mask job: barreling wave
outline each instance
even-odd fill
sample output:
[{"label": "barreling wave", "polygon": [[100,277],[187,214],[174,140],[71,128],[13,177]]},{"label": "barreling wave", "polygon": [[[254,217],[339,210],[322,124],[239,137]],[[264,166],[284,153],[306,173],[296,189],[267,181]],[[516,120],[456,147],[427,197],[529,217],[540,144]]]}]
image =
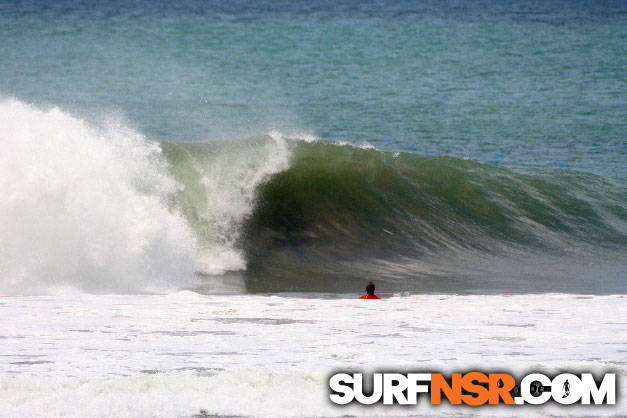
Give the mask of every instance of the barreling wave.
[{"label": "barreling wave", "polygon": [[[289,138],[277,133],[240,141],[194,144],[164,143],[163,149],[177,180],[186,186],[177,199],[182,205],[182,211],[201,239],[201,258],[211,259],[218,247],[236,253],[237,257],[221,260],[238,260],[235,270],[244,268],[247,288],[254,291],[328,291],[353,289],[366,278],[396,282],[395,288],[452,290],[493,287],[511,288],[511,281],[484,283],[467,277],[472,272],[484,279],[490,275],[499,277],[538,262],[541,256],[554,272],[559,271],[556,260],[563,264],[604,254],[619,254],[625,250],[627,223],[627,197],[618,180],[608,180],[590,174],[562,171],[524,172],[447,157],[432,157],[406,153],[386,153],[372,147],[330,143],[320,140]],[[227,265],[213,262],[205,272],[210,274],[229,270]],[[447,281],[443,276],[466,283],[442,286]],[[520,291],[531,284],[517,278]],[[574,275],[571,268],[563,275]]]},{"label": "barreling wave", "polygon": [[[388,289],[432,291],[531,291],[562,290],[610,292],[625,291],[625,251],[627,247],[627,193],[623,181],[577,172],[513,170],[454,158],[383,152],[372,147],[330,143],[310,137],[289,137],[278,132],[238,141],[183,143],[150,141],[118,122],[96,128],[58,109],[42,110],[12,99],[0,103],[0,194],[4,197],[0,203],[0,291],[4,293],[47,293],[68,288],[91,292],[143,292],[196,286],[199,280],[217,280],[234,274],[245,283],[245,291],[354,291],[366,278],[388,282]],[[589,266],[603,266],[592,273]],[[192,272],[211,277],[199,279]],[[571,285],[576,275],[579,285]]]},{"label": "barreling wave", "polygon": [[301,142],[294,145],[290,168],[276,175],[259,187],[255,210],[247,224],[249,238],[265,234],[280,242],[295,245],[315,241],[338,245],[352,245],[367,252],[392,250],[396,254],[430,254],[445,249],[455,251],[477,250],[490,252],[495,250],[494,240],[508,246],[559,249],[576,244],[580,245],[609,246],[624,244],[627,218],[626,193],[619,185],[589,174],[549,171],[530,174],[448,157],[432,157],[403,153],[390,153],[350,146],[338,146],[322,141],[310,143]]},{"label": "barreling wave", "polygon": [[169,168],[175,179],[184,186],[176,195],[176,205],[185,216],[197,239],[196,266],[200,272],[212,275],[218,275],[230,271],[246,270],[246,258],[241,248],[242,228],[243,223],[252,213],[258,187],[274,174],[287,169],[289,165],[290,151],[287,140],[277,133],[271,135],[242,141],[202,143],[177,143],[165,142],[161,144],[166,159],[169,163]]},{"label": "barreling wave", "polygon": [[[613,283],[608,289],[625,288],[624,267],[591,274],[590,265],[615,266],[627,247],[627,194],[623,183],[588,174],[551,170],[533,172],[507,169],[448,157],[433,157],[404,153],[388,153],[361,147],[339,146],[320,141],[311,143],[301,142],[294,145],[290,168],[276,175],[259,187],[255,209],[246,222],[243,245],[246,249],[250,272],[263,277],[286,277],[275,288],[302,289],[293,283],[305,280],[321,283],[318,289],[348,289],[341,281],[371,279],[396,281],[403,285],[391,287],[419,290],[452,290],[489,288],[510,289],[601,289],[585,283],[571,286],[574,280],[587,281],[600,274]],[[562,279],[572,282],[556,286]]]}]

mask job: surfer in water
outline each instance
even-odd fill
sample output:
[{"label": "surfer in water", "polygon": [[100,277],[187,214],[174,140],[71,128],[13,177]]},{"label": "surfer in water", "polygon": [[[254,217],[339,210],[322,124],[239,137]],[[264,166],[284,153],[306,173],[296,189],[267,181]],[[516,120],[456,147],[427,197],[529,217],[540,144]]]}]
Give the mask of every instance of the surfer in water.
[{"label": "surfer in water", "polygon": [[365,287],[366,293],[359,298],[362,299],[380,299],[379,297],[374,294],[375,288],[375,286],[373,282],[369,282]]}]

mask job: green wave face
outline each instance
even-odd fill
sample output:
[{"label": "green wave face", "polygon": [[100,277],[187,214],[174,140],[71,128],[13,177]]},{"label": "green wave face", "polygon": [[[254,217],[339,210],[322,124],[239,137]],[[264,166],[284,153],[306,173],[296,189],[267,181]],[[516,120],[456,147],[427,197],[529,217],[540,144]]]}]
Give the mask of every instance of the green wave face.
[{"label": "green wave face", "polygon": [[[240,255],[248,288],[253,291],[338,291],[350,289],[368,279],[384,281],[397,290],[528,290],[530,286],[553,289],[581,289],[594,280],[601,280],[609,289],[624,288],[624,263],[620,262],[627,246],[627,192],[621,182],[575,172],[556,171],[534,172],[507,169],[446,157],[432,157],[331,144],[323,141],[311,143],[266,137],[231,143],[191,144],[163,144],[164,152],[178,181],[185,185],[176,200],[203,244],[200,254],[226,248]],[[596,263],[612,269],[577,272],[577,263],[605,257],[611,261]],[[226,200],[226,206],[214,200]]]}]

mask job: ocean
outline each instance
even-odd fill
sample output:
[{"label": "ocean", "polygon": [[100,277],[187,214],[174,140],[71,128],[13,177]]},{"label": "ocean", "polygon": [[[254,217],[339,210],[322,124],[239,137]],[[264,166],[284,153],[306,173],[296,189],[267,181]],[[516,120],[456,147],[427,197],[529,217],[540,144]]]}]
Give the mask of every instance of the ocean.
[{"label": "ocean", "polygon": [[[627,4],[619,1],[458,1],[436,2],[394,1],[58,1],[0,2],[0,302],[1,317],[10,318],[0,329],[0,416],[166,416],[223,415],[248,416],[423,415],[444,413],[440,410],[335,408],[325,400],[325,378],[338,368],[464,368],[480,364],[526,371],[530,368],[618,370],[624,386],[627,325],[622,301],[627,291]],[[368,281],[374,281],[384,303],[366,307],[354,301]],[[553,415],[620,415],[620,409],[557,409]],[[452,415],[493,414],[494,410],[449,410]],[[502,303],[518,312],[506,321],[485,318],[510,315]],[[441,353],[436,349],[448,340],[450,348]]]}]

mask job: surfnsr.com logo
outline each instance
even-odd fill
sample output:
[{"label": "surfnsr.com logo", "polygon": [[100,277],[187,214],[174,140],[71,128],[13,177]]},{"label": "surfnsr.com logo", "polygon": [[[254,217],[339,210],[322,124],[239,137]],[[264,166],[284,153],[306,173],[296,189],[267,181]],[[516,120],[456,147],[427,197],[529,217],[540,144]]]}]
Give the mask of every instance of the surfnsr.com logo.
[{"label": "surfnsr.com logo", "polygon": [[335,404],[344,405],[354,402],[366,405],[380,404],[387,405],[416,405],[420,396],[429,397],[431,405],[440,405],[444,399],[453,405],[467,405],[474,406],[503,404],[508,405],[521,405],[525,404],[538,405],[551,401],[564,405],[580,404],[585,405],[614,405],[616,401],[616,378],[614,373],[606,373],[598,384],[591,372],[578,375],[570,373],[562,373],[552,378],[540,373],[532,373],[525,376],[518,382],[512,375],[505,373],[486,373],[474,371],[465,373],[454,373],[448,378],[440,373],[373,373],[372,378],[365,378],[364,374],[340,372],[333,375],[329,378],[330,400]]}]

